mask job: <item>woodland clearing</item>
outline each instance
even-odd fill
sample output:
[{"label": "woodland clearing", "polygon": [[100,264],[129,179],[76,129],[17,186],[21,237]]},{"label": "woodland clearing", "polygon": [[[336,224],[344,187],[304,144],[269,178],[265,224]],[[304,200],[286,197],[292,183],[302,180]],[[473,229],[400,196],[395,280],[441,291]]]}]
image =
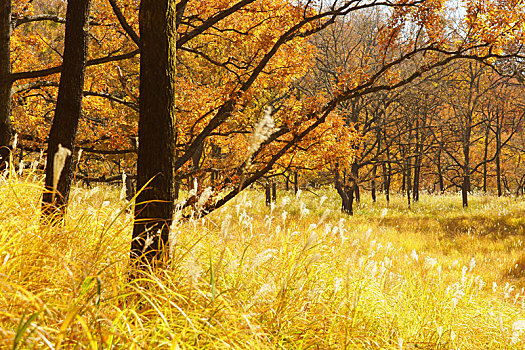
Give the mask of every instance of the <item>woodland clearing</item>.
[{"label": "woodland clearing", "polygon": [[393,349],[522,349],[525,344],[525,312],[523,234],[525,225],[523,198],[473,195],[469,208],[462,208],[460,195],[422,195],[420,201],[408,209],[402,196],[392,196],[389,205],[380,195],[376,204],[364,197],[353,218],[341,213],[337,194],[331,188],[297,193],[281,191],[277,202],[269,207],[264,205],[264,193],[256,190],[245,191],[230,204],[201,219],[196,218],[172,227],[170,259],[166,268],[145,272],[141,278],[129,280],[129,249],[132,231],[132,216],[126,212],[126,202],[120,201],[118,187],[74,187],[66,220],[62,226],[43,225],[40,218],[42,183],[14,177],[2,180],[0,188],[0,348],[57,348],[198,349],[254,348],[305,349],[310,348]]}]

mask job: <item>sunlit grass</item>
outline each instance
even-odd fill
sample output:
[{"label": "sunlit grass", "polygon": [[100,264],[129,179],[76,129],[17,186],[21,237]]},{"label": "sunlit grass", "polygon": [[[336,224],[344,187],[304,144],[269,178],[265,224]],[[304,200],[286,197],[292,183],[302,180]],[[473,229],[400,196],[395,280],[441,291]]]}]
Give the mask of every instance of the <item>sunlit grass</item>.
[{"label": "sunlit grass", "polygon": [[241,194],[230,204],[207,217],[180,224],[175,229],[170,261],[166,269],[146,272],[138,279],[130,281],[128,266],[132,219],[126,210],[127,203],[119,201],[119,189],[110,187],[74,188],[65,224],[52,226],[41,223],[39,206],[42,189],[32,174],[24,179],[13,177],[0,183],[0,348],[118,348],[305,349],[354,348],[373,349],[521,349],[525,346],[524,335],[518,329],[525,327],[523,255],[524,203],[522,199],[472,196],[469,209],[463,209],[458,195],[425,195],[408,210],[405,198],[394,196],[388,205],[381,196],[374,204],[365,193],[353,217],[341,214],[338,196],[329,189],[294,194],[281,192],[277,202],[269,208],[265,206],[262,192],[251,190]]}]

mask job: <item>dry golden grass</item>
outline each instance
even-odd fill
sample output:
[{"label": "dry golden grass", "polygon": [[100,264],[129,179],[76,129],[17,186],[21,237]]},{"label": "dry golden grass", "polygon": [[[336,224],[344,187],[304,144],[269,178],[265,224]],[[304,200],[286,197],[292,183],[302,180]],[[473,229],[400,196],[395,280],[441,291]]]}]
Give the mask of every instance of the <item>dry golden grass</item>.
[{"label": "dry golden grass", "polygon": [[35,349],[45,348],[132,349],[336,349],[521,349],[525,346],[524,273],[523,237],[525,207],[522,199],[473,196],[470,209],[462,209],[459,196],[425,196],[408,211],[403,198],[395,197],[388,207],[382,199],[373,205],[366,197],[353,218],[339,213],[339,202],[332,191],[320,190],[317,196],[303,191],[298,198],[292,194],[280,198],[273,208],[265,208],[262,194],[255,191],[244,192],[231,204],[207,217],[180,224],[175,228],[169,268],[147,272],[139,280],[129,281],[128,260],[132,220],[125,210],[126,204],[118,200],[119,190],[111,187],[75,188],[65,224],[57,226],[47,225],[40,222],[39,204],[42,188],[29,175],[27,179],[0,180],[0,348]]}]

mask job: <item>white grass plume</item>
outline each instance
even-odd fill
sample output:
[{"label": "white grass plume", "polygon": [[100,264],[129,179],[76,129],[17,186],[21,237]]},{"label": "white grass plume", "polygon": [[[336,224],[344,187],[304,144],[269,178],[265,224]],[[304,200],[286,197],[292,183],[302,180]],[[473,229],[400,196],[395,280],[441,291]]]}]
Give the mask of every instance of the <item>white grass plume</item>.
[{"label": "white grass plume", "polygon": [[123,170],[122,175],[122,185],[120,193],[119,200],[122,201],[125,199],[126,199],[126,184],[127,176],[125,172]]},{"label": "white grass plume", "polygon": [[14,139],[12,144],[12,148],[13,152],[17,147],[18,139],[18,133],[15,133]]},{"label": "white grass plume", "polygon": [[53,192],[52,201],[54,201],[54,198],[60,177],[64,167],[67,157],[71,155],[71,150],[68,149],[59,144],[58,149],[54,156],[53,167]]},{"label": "white grass plume", "polygon": [[265,108],[265,109],[262,117],[255,126],[253,133],[251,135],[247,153],[247,159],[246,168],[249,168],[251,165],[251,158],[256,151],[260,148],[261,144],[267,140],[276,130],[275,123],[271,113],[272,113],[272,108],[270,107]]}]

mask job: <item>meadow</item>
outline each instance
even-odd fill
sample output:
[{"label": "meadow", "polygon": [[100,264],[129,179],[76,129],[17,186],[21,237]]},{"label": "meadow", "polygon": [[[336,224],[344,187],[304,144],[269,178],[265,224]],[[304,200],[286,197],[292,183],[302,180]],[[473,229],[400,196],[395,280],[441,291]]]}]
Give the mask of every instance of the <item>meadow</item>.
[{"label": "meadow", "polygon": [[525,250],[523,246],[525,203],[522,198],[473,195],[468,209],[462,209],[459,194],[425,195],[409,209],[401,196],[394,196],[389,204],[381,197],[373,204],[366,193],[353,218],[341,213],[337,194],[330,188],[297,193],[280,191],[277,202],[270,207],[265,207],[263,191],[249,190],[241,194],[229,205],[208,216],[173,225],[169,262],[164,268],[146,271],[135,280],[129,278],[129,252],[132,222],[127,203],[119,199],[119,189],[115,187],[74,187],[67,217],[63,225],[47,225],[40,220],[41,183],[31,178],[20,179],[15,176],[0,179],[0,349],[424,349],[523,349],[525,345]]}]

